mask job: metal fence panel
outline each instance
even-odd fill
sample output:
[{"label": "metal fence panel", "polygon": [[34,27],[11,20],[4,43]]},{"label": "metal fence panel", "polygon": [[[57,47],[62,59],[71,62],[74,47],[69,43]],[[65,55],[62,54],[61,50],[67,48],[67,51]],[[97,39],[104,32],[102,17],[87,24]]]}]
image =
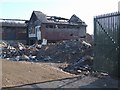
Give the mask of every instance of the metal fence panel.
[{"label": "metal fence panel", "polygon": [[100,71],[108,72],[116,75],[118,74],[118,70],[120,70],[120,68],[118,69],[119,64],[119,60],[118,56],[119,56],[120,39],[119,35],[120,37],[120,14],[119,12],[115,12],[115,13],[100,15],[101,16],[96,16],[94,19],[94,44],[95,42],[94,51],[94,69]]}]

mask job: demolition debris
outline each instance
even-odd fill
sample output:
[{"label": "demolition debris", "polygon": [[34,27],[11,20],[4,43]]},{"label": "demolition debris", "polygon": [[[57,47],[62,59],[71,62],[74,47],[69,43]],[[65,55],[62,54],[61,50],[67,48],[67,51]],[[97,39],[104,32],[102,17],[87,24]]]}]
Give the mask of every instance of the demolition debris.
[{"label": "demolition debris", "polygon": [[67,40],[61,41],[54,43],[49,43],[46,45],[35,44],[30,46],[24,45],[21,43],[8,44],[7,42],[0,42],[0,50],[3,52],[0,52],[1,54],[1,58],[2,58],[15,61],[21,61],[25,60],[26,61],[39,62],[43,62],[60,63],[68,63],[68,66],[64,68],[62,68],[63,70],[71,73],[78,74],[84,71],[87,73],[89,73],[90,72],[93,61],[92,53],[93,53],[92,47],[91,44],[90,44],[86,42],[81,40],[76,39],[74,40]]}]

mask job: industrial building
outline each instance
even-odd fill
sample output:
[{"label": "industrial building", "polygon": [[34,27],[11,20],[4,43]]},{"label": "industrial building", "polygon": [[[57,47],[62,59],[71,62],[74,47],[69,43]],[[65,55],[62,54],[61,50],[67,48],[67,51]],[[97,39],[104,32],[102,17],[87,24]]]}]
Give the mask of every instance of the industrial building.
[{"label": "industrial building", "polygon": [[8,41],[11,42],[15,42],[15,41],[24,43],[29,44],[34,44],[36,42],[40,43],[44,40],[48,41],[49,42],[56,42],[56,41],[72,39],[85,38],[86,34],[86,29],[87,25],[79,18],[74,14],[75,15],[72,15],[70,19],[65,18],[56,16],[48,16],[43,13],[39,11],[33,11],[31,16],[30,19],[30,20],[11,19],[0,19],[0,33],[2,36],[2,40]]},{"label": "industrial building", "polygon": [[0,31],[1,39],[8,42],[21,42],[25,44],[28,42],[26,41],[27,39],[27,22],[26,24],[27,20],[13,19],[0,19]]},{"label": "industrial building", "polygon": [[70,39],[85,38],[86,34],[86,27],[87,25],[80,19],[74,14],[70,19],[65,18],[61,17],[53,16],[48,16],[43,13],[39,11],[33,11],[33,12],[29,21],[28,26],[29,38],[29,42],[30,44],[35,42],[36,40],[38,41],[42,41],[40,40],[46,39],[46,40],[54,42],[55,41],[66,40]]}]

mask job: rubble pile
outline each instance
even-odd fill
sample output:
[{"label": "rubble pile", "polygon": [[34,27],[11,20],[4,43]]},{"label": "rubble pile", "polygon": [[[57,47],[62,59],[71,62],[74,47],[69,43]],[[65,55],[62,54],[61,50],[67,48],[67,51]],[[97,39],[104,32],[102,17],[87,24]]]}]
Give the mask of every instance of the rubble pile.
[{"label": "rubble pile", "polygon": [[3,48],[4,48],[8,45],[4,42],[1,42],[0,40],[0,58],[2,58],[2,54]]},{"label": "rubble pile", "polygon": [[30,46],[24,45],[23,44],[18,42],[19,43],[11,44],[13,45],[3,42],[0,46],[0,47],[2,51],[1,57],[10,60],[19,61],[23,60],[35,62],[39,62],[62,63],[66,63],[69,65],[65,67],[61,67],[63,70],[71,73],[78,74],[82,72],[85,72],[85,74],[89,74],[89,71],[90,73],[92,67],[91,67],[93,62],[92,51],[93,51],[92,48],[91,44],[87,43],[84,41],[77,39],[73,39],[75,40],[67,40],[61,41],[54,43],[48,43],[47,45],[43,45],[35,44]]},{"label": "rubble pile", "polygon": [[85,56],[81,58],[77,61],[69,65],[63,69],[64,71],[69,72],[75,74],[80,74],[81,73],[86,75],[90,74],[90,73],[92,70],[93,61],[93,57],[89,56]]},{"label": "rubble pile", "polygon": [[76,40],[65,40],[67,41],[63,41],[55,43],[52,44],[52,43],[48,45],[41,48],[37,55],[38,62],[39,61],[47,61],[59,63],[65,62],[70,63],[72,63],[79,59],[81,57],[85,57],[83,56],[90,55],[91,57],[92,53],[92,49],[90,44],[86,43],[84,42],[86,41]]},{"label": "rubble pile", "polygon": [[38,52],[37,57],[38,61],[40,62],[44,61],[47,62],[62,63],[68,63],[68,66],[64,67],[59,67],[62,69],[67,72],[75,74],[79,74],[82,73],[87,75],[88,74],[89,74],[92,68],[93,60],[93,52],[91,44],[84,42],[86,41],[76,40],[67,40],[65,41],[58,42],[55,44],[54,42],[52,45],[52,43],[46,46],[42,47],[40,51]]},{"label": "rubble pile", "polygon": [[36,53],[40,50],[37,49],[40,49],[40,46],[36,44],[37,45],[28,46],[22,45],[24,44],[17,42],[19,43],[16,43],[12,44],[12,45],[6,42],[1,42],[0,47],[0,54],[1,52],[0,56],[1,54],[0,58],[2,58],[10,60],[18,61],[25,60],[30,61],[31,60],[35,60],[36,56],[35,57]]}]

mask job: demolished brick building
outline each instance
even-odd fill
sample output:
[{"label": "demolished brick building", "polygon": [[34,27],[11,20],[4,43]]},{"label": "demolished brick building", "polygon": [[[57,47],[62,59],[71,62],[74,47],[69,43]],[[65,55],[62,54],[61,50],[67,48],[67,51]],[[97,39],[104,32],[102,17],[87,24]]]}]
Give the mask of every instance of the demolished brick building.
[{"label": "demolished brick building", "polygon": [[33,12],[28,24],[29,40],[30,45],[31,43],[35,43],[35,41],[46,39],[46,40],[54,42],[53,41],[67,40],[70,39],[85,38],[86,34],[86,27],[87,25],[82,20],[78,18],[75,14],[69,19],[64,18],[55,16],[47,16],[43,13],[39,11],[33,11]]},{"label": "demolished brick building", "polygon": [[[86,34],[86,29],[87,25],[82,20],[78,18],[75,14],[69,19],[64,18],[55,16],[48,16],[43,13],[39,11],[33,11],[31,16],[30,19],[31,20],[26,20],[24,21],[26,22],[22,23],[10,22],[6,19],[5,18],[6,22],[0,22],[1,23],[0,28],[0,33],[2,36],[2,40],[9,41],[16,41],[28,44],[34,44],[37,40],[37,42],[41,41],[40,42],[44,39],[48,41],[53,42],[62,40],[75,39],[81,38],[85,38]],[[13,20],[17,21],[14,19],[13,19]],[[12,20],[11,18],[10,20]]]}]

